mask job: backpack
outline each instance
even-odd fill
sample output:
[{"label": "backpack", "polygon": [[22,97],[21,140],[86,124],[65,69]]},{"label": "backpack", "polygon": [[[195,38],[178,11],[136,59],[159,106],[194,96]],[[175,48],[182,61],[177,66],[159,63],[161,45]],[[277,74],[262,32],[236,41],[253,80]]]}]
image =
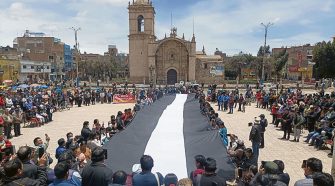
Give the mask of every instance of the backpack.
[{"label": "backpack", "polygon": [[253,126],[252,129],[250,138],[252,141],[254,140],[258,140],[262,137],[261,136],[259,129],[257,127]]}]

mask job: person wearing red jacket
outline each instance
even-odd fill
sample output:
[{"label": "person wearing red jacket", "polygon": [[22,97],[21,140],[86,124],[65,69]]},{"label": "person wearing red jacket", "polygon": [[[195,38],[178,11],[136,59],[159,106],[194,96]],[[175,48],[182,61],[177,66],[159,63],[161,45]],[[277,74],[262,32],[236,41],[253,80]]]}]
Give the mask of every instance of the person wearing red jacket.
[{"label": "person wearing red jacket", "polygon": [[255,96],[256,98],[256,105],[257,103],[256,107],[258,108],[262,106],[261,105],[260,101],[262,97],[261,91],[258,91]]},{"label": "person wearing red jacket", "polygon": [[1,95],[0,98],[0,108],[3,108],[4,110],[5,106],[5,99],[3,95]]},{"label": "person wearing red jacket", "polygon": [[272,120],[271,124],[274,124],[277,118],[278,107],[276,103],[273,103],[271,109]]},{"label": "person wearing red jacket", "polygon": [[[1,134],[0,137],[0,152],[2,153],[11,154],[12,143],[7,139],[4,139],[4,135]],[[5,153],[7,152],[9,151],[9,153]]]}]

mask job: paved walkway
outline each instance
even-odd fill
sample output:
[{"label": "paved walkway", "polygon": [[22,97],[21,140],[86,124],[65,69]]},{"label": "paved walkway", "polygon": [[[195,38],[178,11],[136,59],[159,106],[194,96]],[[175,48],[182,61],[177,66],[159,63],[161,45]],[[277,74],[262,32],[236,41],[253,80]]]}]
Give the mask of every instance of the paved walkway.
[{"label": "paved walkway", "polygon": [[[55,151],[58,146],[57,141],[61,138],[66,139],[66,133],[71,132],[75,135],[80,135],[82,125],[84,121],[90,121],[90,127],[94,126],[93,125],[93,120],[98,118],[101,124],[104,122],[106,127],[111,115],[116,115],[118,111],[123,111],[128,108],[133,108],[133,104],[101,104],[97,103],[99,104],[89,106],[75,107],[69,110],[54,113],[53,117],[53,121],[38,128],[21,128],[23,135],[18,137],[11,139],[12,143],[16,146],[16,151],[21,146],[27,145],[29,146],[33,146],[33,139],[36,137],[40,137],[45,141],[45,134],[47,133],[51,139],[50,141],[50,145],[47,151],[50,153],[53,158],[55,158]],[[50,167],[54,167],[57,163],[53,163]]]},{"label": "paved walkway", "polygon": [[[302,137],[307,135],[308,131],[304,130],[303,136],[300,138],[300,142],[296,143],[284,140],[278,139],[283,136],[283,132],[279,130],[273,125],[269,124],[266,130],[265,135],[265,148],[260,150],[259,161],[271,161],[276,159],[284,161],[285,165],[285,171],[289,173],[291,180],[290,185],[292,185],[298,180],[304,178],[303,170],[301,168],[302,161],[311,157],[315,157],[321,159],[323,164],[323,168],[324,172],[330,173],[331,169],[331,165],[332,159],[327,156],[330,150],[323,150],[317,151],[312,147],[303,142],[304,138]],[[253,122],[255,117],[259,116],[259,115],[264,113],[270,124],[272,117],[269,111],[255,107],[255,103],[251,106],[247,106],[245,113],[234,111],[234,114],[227,114],[227,112],[218,111],[219,115],[224,122],[228,130],[228,133],[232,133],[237,135],[240,139],[244,140],[247,147],[251,147],[251,142],[247,140],[249,139],[250,127],[248,127],[248,122]],[[211,105],[217,110],[217,106],[214,104]],[[293,136],[290,137],[293,139]]]}]

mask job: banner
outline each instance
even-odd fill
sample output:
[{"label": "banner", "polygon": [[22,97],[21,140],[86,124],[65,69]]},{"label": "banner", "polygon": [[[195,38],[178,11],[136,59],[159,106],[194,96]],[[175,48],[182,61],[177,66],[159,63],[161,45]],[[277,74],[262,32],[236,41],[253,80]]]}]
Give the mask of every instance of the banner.
[{"label": "banner", "polygon": [[210,69],[210,75],[211,73],[213,77],[216,76],[223,76],[224,72],[224,67],[222,66],[212,66]]},{"label": "banner", "polygon": [[298,72],[299,66],[295,65],[290,65],[289,68],[289,72]]},{"label": "banner", "polygon": [[131,94],[125,95],[123,95],[117,94],[113,96],[113,102],[114,104],[125,103],[136,103],[136,98],[135,96]]}]

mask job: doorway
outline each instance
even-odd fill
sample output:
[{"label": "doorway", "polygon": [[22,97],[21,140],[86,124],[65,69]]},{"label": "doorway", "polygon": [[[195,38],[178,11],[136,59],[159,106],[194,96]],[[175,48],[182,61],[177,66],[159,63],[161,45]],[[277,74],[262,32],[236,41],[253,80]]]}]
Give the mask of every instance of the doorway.
[{"label": "doorway", "polygon": [[170,85],[175,85],[173,84],[177,83],[177,71],[173,69],[169,69],[171,70],[168,70],[167,75],[167,84]]}]

